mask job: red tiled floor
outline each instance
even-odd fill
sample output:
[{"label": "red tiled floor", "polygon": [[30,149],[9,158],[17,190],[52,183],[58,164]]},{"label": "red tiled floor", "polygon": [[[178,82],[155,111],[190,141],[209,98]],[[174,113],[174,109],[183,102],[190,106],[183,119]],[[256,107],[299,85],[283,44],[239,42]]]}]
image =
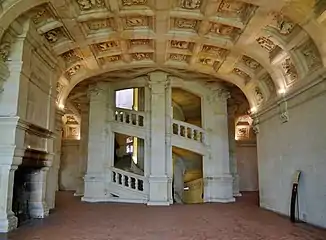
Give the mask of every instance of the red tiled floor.
[{"label": "red tiled floor", "polygon": [[177,205],[169,207],[148,207],[144,205],[128,204],[89,204],[80,202],[69,193],[60,192],[58,198],[57,210],[46,219],[29,225],[23,226],[9,235],[8,239],[17,240],[138,240],[226,240],[319,240],[326,239],[326,231],[303,224],[292,225],[288,219],[271,212],[259,208],[254,204],[256,200],[254,195],[250,194],[243,197],[236,203],[232,204]]}]

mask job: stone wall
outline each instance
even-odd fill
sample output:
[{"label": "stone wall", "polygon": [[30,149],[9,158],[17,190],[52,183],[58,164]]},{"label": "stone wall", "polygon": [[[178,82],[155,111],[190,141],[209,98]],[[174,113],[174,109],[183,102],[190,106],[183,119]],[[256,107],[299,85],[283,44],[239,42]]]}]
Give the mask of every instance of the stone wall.
[{"label": "stone wall", "polygon": [[326,133],[325,123],[326,83],[324,81],[306,91],[288,100],[288,122],[284,121],[286,114],[282,114],[281,120],[277,109],[269,112],[262,116],[257,140],[258,148],[258,156],[260,195],[260,203],[262,207],[287,215],[289,215],[289,211],[292,185],[292,177],[296,170],[302,171],[298,189],[299,217],[302,220],[322,227],[326,227],[326,217],[325,219],[326,205],[325,197],[326,189],[326,176],[325,172],[326,166],[326,149],[325,145]]},{"label": "stone wall", "polygon": [[59,176],[59,189],[62,190],[76,191],[77,190],[79,174],[79,170],[78,168],[80,156],[79,158],[79,149],[80,141],[78,140],[64,140],[62,144],[62,153],[60,171]]},{"label": "stone wall", "polygon": [[238,142],[236,146],[236,155],[239,178],[239,190],[242,191],[258,191],[258,177],[257,154],[257,147],[255,142]]}]

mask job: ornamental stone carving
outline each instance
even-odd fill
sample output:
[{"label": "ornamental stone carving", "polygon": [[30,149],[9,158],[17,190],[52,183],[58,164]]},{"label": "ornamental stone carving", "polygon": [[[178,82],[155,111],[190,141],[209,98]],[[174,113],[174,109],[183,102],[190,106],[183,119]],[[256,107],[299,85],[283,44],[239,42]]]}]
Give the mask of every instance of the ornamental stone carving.
[{"label": "ornamental stone carving", "polygon": [[223,0],[220,5],[218,9],[218,13],[222,13],[224,15],[231,16],[229,17],[234,17],[238,16],[244,11],[246,6],[245,5],[244,3],[240,1],[228,0]]},{"label": "ornamental stone carving", "polygon": [[305,59],[307,66],[310,71],[322,66],[322,60],[321,60],[319,52],[316,46],[312,40],[309,40],[300,47],[301,49],[301,51]]},{"label": "ornamental stone carving", "polygon": [[82,59],[76,52],[77,51],[71,50],[67,52],[66,52],[61,55],[65,62],[68,63],[73,63],[78,61]]},{"label": "ornamental stone carving", "polygon": [[286,76],[287,76],[286,80],[288,85],[292,83],[292,82],[297,80],[298,78],[298,74],[296,69],[293,63],[289,57],[282,62],[282,67],[284,71]]},{"label": "ornamental stone carving", "polygon": [[235,28],[231,26],[224,25],[217,23],[212,23],[211,25],[210,32],[212,32],[220,35],[227,36],[231,36],[234,31]]},{"label": "ornamental stone carving", "polygon": [[61,29],[59,28],[55,29],[49,31],[44,34],[44,36],[49,43],[53,43],[52,44],[57,42],[63,35],[63,33]]},{"label": "ornamental stone carving", "polygon": [[120,60],[121,59],[120,55],[113,55],[115,56],[111,56],[105,57],[105,61],[110,62],[115,62]]},{"label": "ornamental stone carving", "polygon": [[172,40],[171,43],[171,47],[174,48],[184,49],[188,49],[189,43],[190,42],[182,41]]},{"label": "ornamental stone carving", "polygon": [[257,43],[263,48],[265,49],[270,53],[276,48],[276,44],[274,44],[274,42],[268,38],[266,37],[258,37],[260,38],[256,39]]},{"label": "ornamental stone carving", "polygon": [[104,52],[102,51],[106,51],[117,48],[118,46],[119,48],[119,43],[114,41],[109,41],[111,42],[106,42],[100,43],[96,45],[98,50]]},{"label": "ornamental stone carving", "polygon": [[78,71],[80,70],[81,66],[82,65],[78,64],[74,66],[69,69],[68,68],[67,74],[70,78],[71,77],[77,74]]},{"label": "ornamental stone carving", "polygon": [[253,121],[252,123],[252,127],[255,134],[258,134],[260,132],[259,125],[260,121],[258,117],[256,116],[252,116]]},{"label": "ornamental stone carving", "polygon": [[181,0],[180,3],[180,7],[186,9],[196,9],[200,8],[201,2],[201,0]]},{"label": "ornamental stone carving", "polygon": [[195,29],[197,22],[197,20],[191,19],[177,19],[176,22],[176,27],[186,29]]},{"label": "ornamental stone carving", "polygon": [[251,58],[247,56],[243,56],[242,59],[242,60],[245,65],[253,70],[255,70],[259,69],[261,65],[258,62]]},{"label": "ornamental stone carving", "polygon": [[282,123],[285,123],[289,121],[289,117],[287,103],[286,101],[282,101],[279,105],[280,119]]},{"label": "ornamental stone carving", "polygon": [[293,30],[295,26],[295,24],[286,17],[284,15],[280,14],[276,14],[275,17],[276,27],[281,34],[285,35],[289,35]]},{"label": "ornamental stone carving", "polygon": [[246,73],[240,69],[238,68],[234,68],[233,70],[233,74],[234,73],[245,80],[245,84],[247,84],[251,79],[251,77]]},{"label": "ornamental stone carving", "polygon": [[187,57],[186,55],[178,54],[170,54],[170,59],[176,61],[181,61],[179,62],[186,61],[187,61]]},{"label": "ornamental stone carving", "polygon": [[105,0],[77,0],[77,2],[79,6],[80,10],[84,11],[91,10],[97,8],[103,8],[105,6],[104,1]]},{"label": "ornamental stone carving", "polygon": [[151,57],[149,53],[136,53],[132,55],[134,60],[137,60],[138,61],[151,59]]},{"label": "ornamental stone carving", "polygon": [[143,17],[128,17],[130,18],[126,18],[126,23],[127,27],[137,27],[146,26],[147,24],[147,19]]},{"label": "ornamental stone carving", "polygon": [[220,59],[224,58],[228,51],[228,50],[221,48],[213,46],[208,45],[204,45],[202,50],[203,52],[208,53],[214,55]]},{"label": "ornamental stone carving", "polygon": [[254,92],[255,92],[255,96],[257,103],[257,105],[262,105],[260,104],[264,101],[264,97],[259,87],[255,87]]},{"label": "ornamental stone carving", "polygon": [[269,91],[271,94],[275,93],[275,86],[273,81],[271,77],[268,73],[264,74],[260,79],[260,81],[261,81],[266,85],[269,90]]},{"label": "ornamental stone carving", "polygon": [[122,5],[125,6],[141,5],[145,5],[147,2],[147,0],[122,0]]},{"label": "ornamental stone carving", "polygon": [[3,62],[7,61],[10,53],[11,46],[10,42],[4,42],[0,44],[0,57]]},{"label": "ornamental stone carving", "polygon": [[110,20],[108,19],[103,19],[99,20],[95,20],[89,21],[86,23],[88,28],[91,30],[96,31],[102,29],[106,29],[111,28]]},{"label": "ornamental stone carving", "polygon": [[134,39],[130,41],[131,45],[134,46],[140,46],[149,45],[150,41],[149,39]]},{"label": "ornamental stone carving", "polygon": [[63,88],[63,84],[62,84],[58,81],[56,85],[56,89],[57,93],[60,93],[61,92]]},{"label": "ornamental stone carving", "polygon": [[38,9],[38,10],[32,18],[33,23],[37,25],[43,22],[47,22],[54,19],[54,18],[50,12],[48,11],[46,7],[45,7]]},{"label": "ornamental stone carving", "polygon": [[204,65],[211,66],[213,66],[215,62],[215,60],[211,58],[207,57],[200,57],[199,60],[200,63]]}]

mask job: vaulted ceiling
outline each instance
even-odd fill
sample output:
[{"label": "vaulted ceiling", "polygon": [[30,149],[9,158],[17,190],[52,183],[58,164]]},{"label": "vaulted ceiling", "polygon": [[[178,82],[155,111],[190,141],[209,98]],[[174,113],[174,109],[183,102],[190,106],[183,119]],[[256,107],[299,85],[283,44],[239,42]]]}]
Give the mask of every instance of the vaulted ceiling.
[{"label": "vaulted ceiling", "polygon": [[[227,81],[236,85],[245,93],[251,105],[259,106],[276,97],[278,90],[282,92],[324,67],[324,59],[326,34],[325,27],[325,4],[323,0],[184,0],[29,0],[5,0],[0,2],[2,9],[0,17],[0,27],[5,30],[11,14],[17,17],[21,12],[31,19],[35,28],[45,44],[49,46],[59,58],[62,74],[57,85],[58,103],[64,103],[71,90],[80,82],[86,79],[96,81],[115,81],[136,76],[159,69],[190,79],[206,81]],[[6,43],[6,32],[0,32],[2,37],[1,46]]]}]

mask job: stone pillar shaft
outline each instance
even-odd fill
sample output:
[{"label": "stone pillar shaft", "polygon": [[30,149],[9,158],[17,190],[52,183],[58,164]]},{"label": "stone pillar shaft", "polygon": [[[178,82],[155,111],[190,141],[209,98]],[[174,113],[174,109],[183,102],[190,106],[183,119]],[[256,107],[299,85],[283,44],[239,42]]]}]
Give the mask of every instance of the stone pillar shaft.
[{"label": "stone pillar shaft", "polygon": [[49,215],[49,209],[46,202],[46,183],[49,167],[43,167],[43,168],[36,170],[32,171],[29,175],[29,181],[28,186],[30,191],[29,208],[29,212],[31,217],[34,218],[43,218]]},{"label": "stone pillar shaft", "polygon": [[166,150],[166,99],[167,75],[162,72],[154,72],[150,74],[150,79],[149,83],[151,90],[151,112],[150,116],[151,130],[150,140],[151,148],[150,152],[151,152],[150,174],[149,181],[149,200],[148,205],[169,205],[170,203],[169,183],[167,173],[166,163],[167,159]]},{"label": "stone pillar shaft", "polygon": [[240,190],[239,187],[239,177],[237,164],[236,149],[235,130],[235,119],[234,115],[229,115],[228,121],[229,139],[229,146],[230,166],[230,172],[233,178],[233,195],[236,196],[241,196]]},{"label": "stone pillar shaft", "polygon": [[232,179],[229,169],[229,156],[227,114],[226,101],[227,97],[221,89],[217,89],[212,91],[202,103],[204,115],[203,118],[203,125],[206,130],[206,141],[209,151],[203,158],[204,191],[204,202],[232,202],[236,199],[233,198]]},{"label": "stone pillar shaft", "polygon": [[83,196],[84,194],[84,179],[87,167],[87,158],[88,150],[87,152],[88,146],[88,138],[89,118],[89,114],[88,107],[87,109],[86,107],[82,109],[81,116],[80,138],[79,153],[80,154],[79,159],[79,179],[77,189],[75,193],[75,196]]},{"label": "stone pillar shaft", "polygon": [[109,104],[113,102],[114,104],[114,93],[112,89],[109,89],[107,84],[98,84],[96,87],[90,90],[90,102],[89,119],[88,152],[87,171],[84,180],[84,196],[81,200],[90,202],[103,201],[107,200],[109,196],[108,197],[107,184],[112,180],[111,172],[109,168],[113,166],[114,152],[114,136],[111,130],[109,129],[110,125],[108,122],[110,119],[110,114],[113,119],[113,109]]}]

